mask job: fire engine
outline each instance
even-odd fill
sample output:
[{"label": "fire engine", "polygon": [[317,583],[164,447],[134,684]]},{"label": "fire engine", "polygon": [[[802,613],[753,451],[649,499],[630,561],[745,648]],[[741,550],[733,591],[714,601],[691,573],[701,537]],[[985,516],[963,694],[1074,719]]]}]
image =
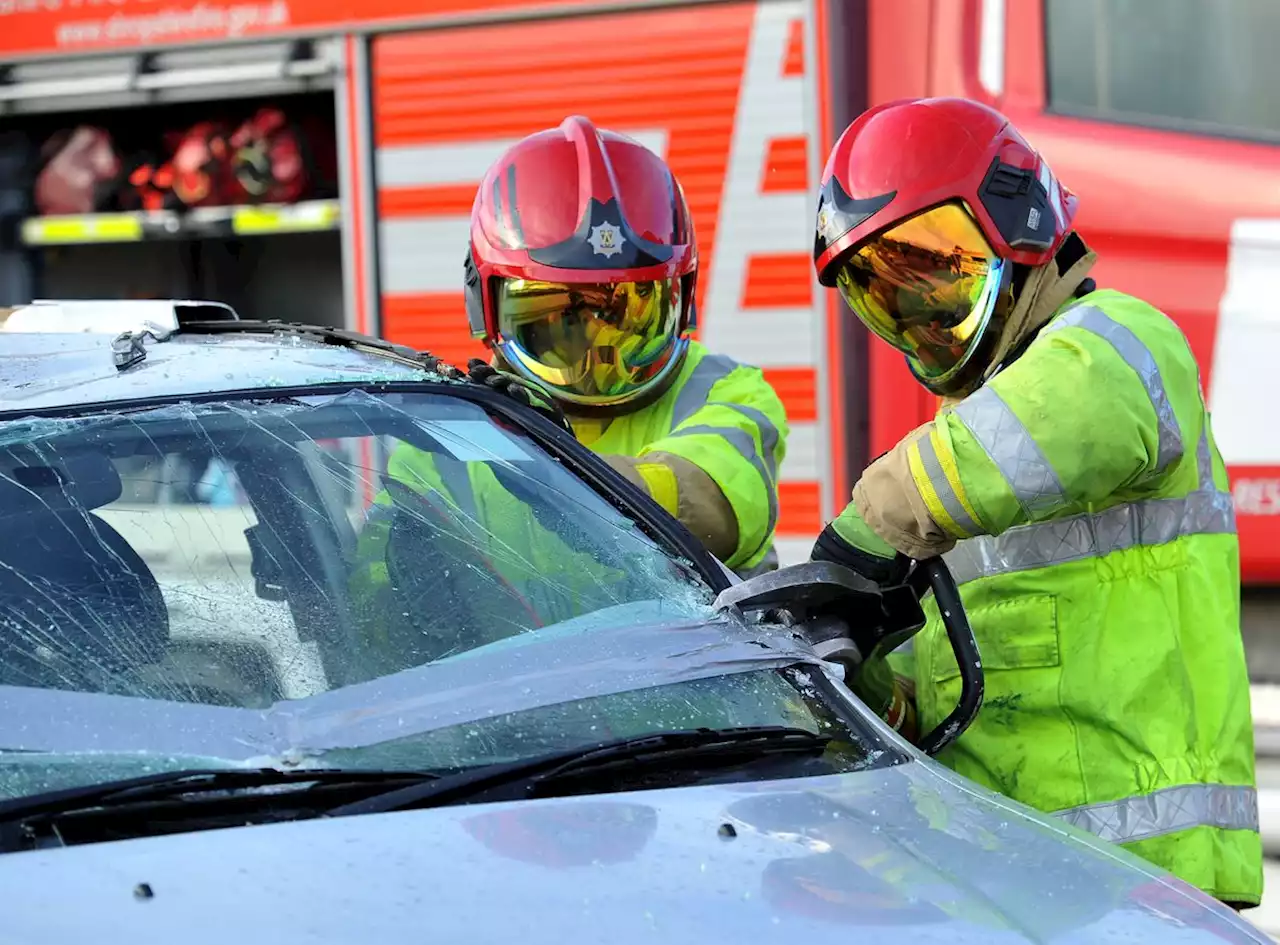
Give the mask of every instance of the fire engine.
[{"label": "fire engine", "polygon": [[[1280,400],[1280,304],[1270,280],[1280,268],[1280,98],[1280,62],[1264,45],[1280,31],[1280,7],[1271,0],[1234,0],[1211,7],[1191,0],[1161,0],[1161,21],[1119,0],[73,0],[0,0],[0,304],[35,297],[172,296],[224,298],[244,315],[339,324],[431,350],[456,362],[481,354],[463,315],[463,257],[473,192],[487,166],[512,141],[577,113],[637,139],[666,158],[681,179],[694,215],[701,252],[700,338],[713,349],[762,367],[786,404],[792,434],[780,477],[779,545],[784,562],[803,558],[823,522],[842,508],[860,468],[937,409],[891,350],[869,338],[815,280],[811,262],[813,200],[822,161],[839,130],[869,104],[913,95],[963,95],[991,103],[1012,117],[1081,200],[1080,231],[1101,254],[1097,282],[1145,297],[1180,323],[1199,361],[1219,440],[1233,476],[1247,584],[1280,584],[1280,429],[1269,413]],[[58,204],[58,160],[125,186],[109,210]],[[304,188],[269,178],[281,152],[307,173]],[[238,154],[231,176],[201,175],[212,154]],[[181,140],[164,153],[147,152],[174,129]]]}]

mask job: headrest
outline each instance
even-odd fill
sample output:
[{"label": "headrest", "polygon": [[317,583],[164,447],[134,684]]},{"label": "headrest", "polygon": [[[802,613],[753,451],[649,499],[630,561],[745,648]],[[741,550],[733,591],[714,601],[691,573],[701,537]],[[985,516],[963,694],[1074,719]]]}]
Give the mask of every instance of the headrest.
[{"label": "headrest", "polygon": [[53,510],[64,509],[74,506],[87,511],[100,508],[118,500],[122,493],[122,482],[114,464],[106,455],[91,452],[39,457],[24,450],[22,455],[0,453],[0,491],[9,492],[16,490],[35,495],[44,505]]}]

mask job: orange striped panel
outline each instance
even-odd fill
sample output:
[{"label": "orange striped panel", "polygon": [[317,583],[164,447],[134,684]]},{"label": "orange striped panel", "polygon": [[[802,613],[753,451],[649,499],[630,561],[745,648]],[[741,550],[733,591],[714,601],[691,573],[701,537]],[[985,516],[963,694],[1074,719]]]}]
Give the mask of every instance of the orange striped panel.
[{"label": "orange striped panel", "polygon": [[807,139],[805,135],[792,136],[769,139],[760,187],[761,193],[788,192],[808,192]]},{"label": "orange striped panel", "polygon": [[817,374],[816,369],[808,367],[791,367],[789,368],[764,368],[763,373],[782,401],[786,411],[788,423],[817,421],[817,403],[816,392]]},{"label": "orange striped panel", "polygon": [[779,516],[776,533],[779,537],[796,536],[816,538],[824,526],[821,509],[821,488],[819,482],[783,482],[778,485],[779,501]]},{"label": "orange striped panel", "polygon": [[382,308],[384,337],[433,354],[456,366],[464,368],[470,358],[482,358],[488,360],[489,355],[483,345],[471,337],[467,323],[463,294],[459,292],[384,296]]},{"label": "orange striped panel", "polygon": [[753,254],[747,260],[747,271],[739,304],[740,308],[807,308],[812,306],[812,282],[813,278],[811,257],[805,252],[789,252],[785,253]]},{"label": "orange striped panel", "polygon": [[380,190],[377,195],[378,217],[404,217],[449,215],[470,216],[479,181],[474,183],[405,188],[389,188]]},{"label": "orange striped panel", "polygon": [[804,22],[802,18],[796,18],[789,21],[787,49],[782,72],[784,77],[804,75]]},{"label": "orange striped panel", "polygon": [[[375,146],[380,147],[517,138],[558,125],[568,115],[583,114],[603,128],[664,129],[668,136],[667,160],[683,187],[694,220],[703,272],[697,288],[702,305],[715,253],[718,214],[747,49],[757,4],[728,3],[387,35],[374,40],[372,59]],[[626,56],[566,55],[566,50],[615,49],[619,36],[626,36]],[[388,208],[404,206],[408,196],[389,199]],[[476,168],[477,185],[485,168]],[[397,319],[384,320],[390,331]],[[455,265],[454,256],[441,264]]]}]

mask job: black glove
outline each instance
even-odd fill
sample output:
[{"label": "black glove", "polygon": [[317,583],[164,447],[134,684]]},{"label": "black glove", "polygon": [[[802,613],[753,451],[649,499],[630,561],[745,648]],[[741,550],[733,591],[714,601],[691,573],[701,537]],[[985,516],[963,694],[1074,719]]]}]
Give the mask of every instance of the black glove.
[{"label": "black glove", "polygon": [[500,371],[481,359],[472,357],[467,364],[467,372],[471,380],[507,395],[529,406],[535,406],[527,388],[513,375]]},{"label": "black glove", "polygon": [[472,382],[482,384],[523,404],[544,413],[565,429],[572,433],[572,427],[560,405],[533,385],[510,373],[501,371],[479,358],[469,359],[467,374]]},{"label": "black glove", "polygon": [[811,552],[811,560],[833,562],[847,567],[885,587],[899,585],[905,581],[911,565],[911,559],[891,547],[875,534],[851,505],[842,515],[828,525],[819,536]]},{"label": "black glove", "polygon": [[[824,658],[834,658],[854,670],[855,677],[863,671],[867,663],[875,661],[916,633],[924,623],[914,592],[904,586],[913,561],[892,547],[875,533],[852,505],[826,527],[817,540],[811,553],[811,560],[832,562],[848,568],[879,585],[884,590],[880,603],[884,609],[879,615],[837,613],[829,620],[815,622],[809,640]],[[900,628],[886,635],[885,627]]]}]

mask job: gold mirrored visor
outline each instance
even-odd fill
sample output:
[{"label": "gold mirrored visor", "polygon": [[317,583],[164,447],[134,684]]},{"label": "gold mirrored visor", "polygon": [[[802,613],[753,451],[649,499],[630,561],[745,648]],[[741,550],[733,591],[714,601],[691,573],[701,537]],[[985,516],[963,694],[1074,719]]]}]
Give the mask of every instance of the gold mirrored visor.
[{"label": "gold mirrored visor", "polygon": [[849,307],[876,334],[905,353],[920,377],[939,381],[959,370],[971,354],[991,318],[1000,289],[1005,263],[994,253],[969,211],[962,204],[946,204],[919,214],[871,238],[850,255],[837,274],[837,286]]},{"label": "gold mirrored visor", "polygon": [[495,292],[501,353],[513,365],[567,399],[584,404],[604,405],[630,399],[660,380],[679,346],[683,287],[679,279],[635,282],[566,284],[504,278]]}]

